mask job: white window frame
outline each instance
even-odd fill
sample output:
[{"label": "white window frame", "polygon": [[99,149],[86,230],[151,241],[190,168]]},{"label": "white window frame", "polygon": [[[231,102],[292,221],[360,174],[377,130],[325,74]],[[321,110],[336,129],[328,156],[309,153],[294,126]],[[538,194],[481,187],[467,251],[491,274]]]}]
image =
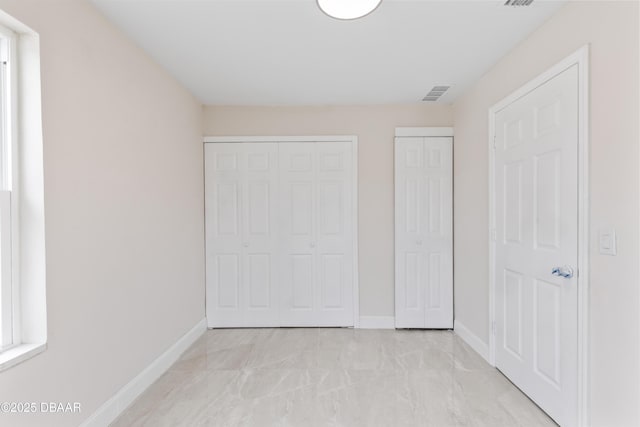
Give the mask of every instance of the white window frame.
[{"label": "white window frame", "polygon": [[[0,232],[11,235],[11,239],[0,244],[0,250],[11,254],[10,261],[4,256],[5,264],[1,270],[7,277],[0,286],[2,294],[0,316],[4,316],[2,323],[5,331],[0,331],[0,371],[8,369],[46,350],[47,334],[44,198],[43,143],[42,133],[40,69],[40,35],[0,9],[0,38],[8,49],[7,66],[3,71],[9,82],[6,102],[2,104],[11,118],[2,127],[6,132],[0,140],[0,161],[9,166],[0,176],[0,209],[4,210],[4,224],[0,224]],[[0,111],[3,117],[8,116]]]},{"label": "white window frame", "polygon": [[12,30],[0,25],[0,83],[2,87],[0,94],[0,121],[2,122],[0,140],[0,271],[1,278],[0,285],[0,353],[20,344],[19,303],[19,211],[19,203],[13,201],[19,200],[18,188],[17,135],[17,92],[18,94],[16,53],[17,48],[16,35]]}]

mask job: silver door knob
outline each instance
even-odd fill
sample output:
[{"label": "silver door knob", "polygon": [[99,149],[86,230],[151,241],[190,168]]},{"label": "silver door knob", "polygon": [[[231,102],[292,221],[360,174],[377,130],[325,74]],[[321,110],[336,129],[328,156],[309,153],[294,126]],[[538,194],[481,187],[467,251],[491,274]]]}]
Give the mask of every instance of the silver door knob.
[{"label": "silver door knob", "polygon": [[313,248],[317,245],[316,244],[315,242],[311,242],[310,245],[311,248]]},{"label": "silver door knob", "polygon": [[554,267],[552,270],[552,275],[565,278],[572,278],[574,275],[574,270],[569,266],[564,266],[562,267]]},{"label": "silver door knob", "polygon": [[245,247],[249,247],[249,243],[248,242],[244,242],[243,245]]},{"label": "silver door knob", "polygon": [[422,245],[423,241],[420,239],[416,241],[417,246],[418,245]]}]

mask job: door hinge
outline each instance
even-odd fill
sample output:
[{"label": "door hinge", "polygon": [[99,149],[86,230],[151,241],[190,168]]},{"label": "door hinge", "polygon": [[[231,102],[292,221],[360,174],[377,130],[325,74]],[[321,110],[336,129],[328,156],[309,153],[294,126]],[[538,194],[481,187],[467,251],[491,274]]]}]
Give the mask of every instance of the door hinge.
[{"label": "door hinge", "polygon": [[496,237],[497,235],[496,230],[495,228],[491,228],[490,231],[490,237],[492,241],[496,241]]},{"label": "door hinge", "polygon": [[497,147],[497,138],[494,134],[493,143],[493,149],[495,150]]},{"label": "door hinge", "polygon": [[496,323],[497,322],[493,321],[491,323],[491,330],[493,335],[495,336],[496,332]]}]

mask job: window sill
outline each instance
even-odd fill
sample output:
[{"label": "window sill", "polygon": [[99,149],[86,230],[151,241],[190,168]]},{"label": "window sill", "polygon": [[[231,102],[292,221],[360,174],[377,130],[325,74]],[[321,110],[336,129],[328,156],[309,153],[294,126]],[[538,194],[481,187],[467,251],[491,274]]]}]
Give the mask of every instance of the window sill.
[{"label": "window sill", "polygon": [[40,343],[38,344],[22,344],[4,351],[0,353],[0,372],[8,369],[45,351],[47,347],[47,343]]}]

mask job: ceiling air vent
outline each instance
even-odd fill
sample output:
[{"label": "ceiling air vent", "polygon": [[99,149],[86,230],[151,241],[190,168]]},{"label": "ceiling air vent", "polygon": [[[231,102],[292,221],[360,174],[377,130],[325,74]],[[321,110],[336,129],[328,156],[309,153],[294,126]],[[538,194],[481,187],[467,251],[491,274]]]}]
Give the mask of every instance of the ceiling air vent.
[{"label": "ceiling air vent", "polygon": [[508,0],[503,4],[506,6],[529,6],[534,1],[532,0]]},{"label": "ceiling air vent", "polygon": [[423,99],[423,101],[434,102],[438,100],[450,87],[451,86],[434,86],[430,91]]}]

